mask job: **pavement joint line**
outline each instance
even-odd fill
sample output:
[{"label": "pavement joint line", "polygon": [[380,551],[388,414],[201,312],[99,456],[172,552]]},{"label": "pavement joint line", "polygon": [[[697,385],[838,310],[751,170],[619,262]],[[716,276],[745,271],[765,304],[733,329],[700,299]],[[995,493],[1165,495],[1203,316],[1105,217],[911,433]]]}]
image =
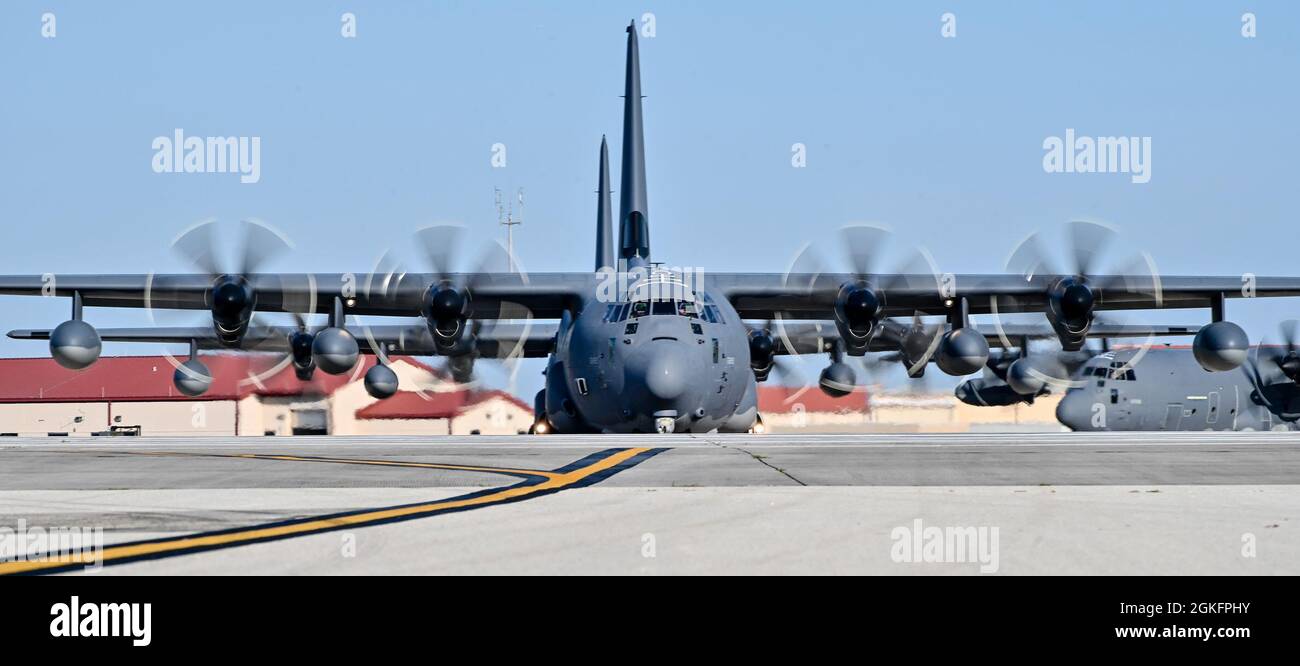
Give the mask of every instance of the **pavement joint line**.
[{"label": "pavement joint line", "polygon": [[732,446],[721,443],[705,437],[700,439],[706,443],[713,445],[720,448],[742,452],[758,462],[784,476],[800,486],[806,486],[808,485],[782,468],[777,467],[767,462],[766,458],[739,446]]}]

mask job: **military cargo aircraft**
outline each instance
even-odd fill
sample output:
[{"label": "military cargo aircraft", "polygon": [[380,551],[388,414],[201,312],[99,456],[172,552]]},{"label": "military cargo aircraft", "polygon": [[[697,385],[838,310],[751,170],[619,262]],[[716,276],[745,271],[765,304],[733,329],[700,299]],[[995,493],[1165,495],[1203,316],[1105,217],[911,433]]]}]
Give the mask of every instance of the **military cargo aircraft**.
[{"label": "military cargo aircraft", "polygon": [[[1040,312],[1065,351],[1076,351],[1098,331],[1093,320],[1098,311],[1204,307],[1211,315],[1192,343],[1197,364],[1211,371],[1230,372],[1245,363],[1250,345],[1244,330],[1224,317],[1227,299],[1300,296],[1300,277],[1251,277],[1248,290],[1239,276],[1156,276],[1137,273],[1095,274],[1086,259],[1063,271],[1044,270],[1040,261],[1002,274],[941,274],[936,271],[882,271],[874,253],[882,236],[872,227],[845,228],[850,271],[809,270],[798,264],[782,272],[732,273],[669,270],[652,261],[638,41],[635,24],[627,28],[619,212],[613,217],[607,147],[601,145],[594,267],[580,272],[526,274],[516,271],[452,271],[458,257],[452,229],[433,227],[420,234],[431,271],[376,270],[367,273],[301,274],[258,272],[268,231],[250,224],[244,262],[229,271],[213,262],[209,232],[198,226],[177,240],[203,270],[194,274],[0,276],[0,294],[69,298],[72,317],[52,330],[14,331],[12,337],[48,340],[53,359],[69,368],[85,368],[98,358],[104,340],[188,343],[190,358],[176,365],[175,384],[188,395],[200,395],[212,380],[197,351],[204,348],[277,351],[305,378],[318,369],[332,375],[352,372],[361,353],[441,354],[463,376],[481,358],[547,357],[545,388],[537,395],[534,432],[746,432],[762,428],[756,404],[757,386],[783,354],[829,354],[818,385],[832,395],[853,389],[857,377],[844,358],[880,351],[895,352],[914,376],[932,359],[944,373],[960,377],[981,370],[989,359],[989,337],[1005,337],[1005,331],[972,327],[971,315]],[[97,331],[82,315],[85,306],[209,311],[211,326]],[[376,397],[390,396],[398,389],[396,376],[383,361],[366,372],[365,387]],[[255,320],[255,313],[286,312],[301,317],[297,326],[268,326]],[[413,317],[416,323],[370,324],[373,317]],[[327,315],[325,326],[312,328],[306,317]],[[923,317],[943,317],[943,324],[925,324]],[[1080,224],[1074,233],[1084,237],[1091,228]]]},{"label": "military cargo aircraft", "polygon": [[1252,349],[1247,361],[1232,372],[1207,372],[1199,365],[1191,348],[1158,346],[1147,349],[1121,349],[1099,355],[1085,364],[1057,407],[1058,421],[1075,431],[1296,430],[1300,414],[1300,357],[1293,333],[1283,345],[1259,345]]}]

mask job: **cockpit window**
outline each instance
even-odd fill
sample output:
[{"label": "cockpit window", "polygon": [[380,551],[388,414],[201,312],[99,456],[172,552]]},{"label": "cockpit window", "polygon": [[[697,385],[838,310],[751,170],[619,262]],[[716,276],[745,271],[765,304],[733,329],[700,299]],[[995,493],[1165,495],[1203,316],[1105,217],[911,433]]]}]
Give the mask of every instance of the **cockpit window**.
[{"label": "cockpit window", "polygon": [[652,304],[652,313],[655,315],[672,315],[676,314],[675,303],[672,301],[654,301]]},{"label": "cockpit window", "polygon": [[[627,317],[629,307],[631,317],[637,318],[652,315],[672,315],[690,318],[701,318],[700,307],[693,301],[665,299],[663,300],[639,300],[622,306],[622,310],[611,315],[608,321],[623,321]],[[716,312],[716,306],[707,306],[704,310],[706,321],[714,321],[708,318],[708,312]]]}]

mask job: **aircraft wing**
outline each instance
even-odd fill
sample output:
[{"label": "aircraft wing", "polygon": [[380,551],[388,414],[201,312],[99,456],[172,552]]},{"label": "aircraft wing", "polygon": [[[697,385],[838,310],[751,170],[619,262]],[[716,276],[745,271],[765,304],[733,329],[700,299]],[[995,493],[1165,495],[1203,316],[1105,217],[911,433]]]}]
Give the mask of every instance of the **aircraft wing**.
[{"label": "aircraft wing", "polygon": [[[499,322],[475,331],[477,342],[476,351],[480,357],[489,358],[519,357],[538,358],[547,356],[551,350],[558,327],[552,323],[516,322]],[[407,325],[348,325],[348,329],[356,339],[362,353],[376,353],[376,349],[382,349],[386,354],[424,356],[436,355],[433,339],[423,321]],[[197,343],[200,349],[230,349],[220,342],[211,326],[188,327],[112,328],[99,329],[101,339],[110,342],[181,344]],[[289,337],[299,330],[293,326],[258,326],[250,329],[237,349],[262,352],[289,352]],[[28,340],[49,340],[51,329],[19,329],[8,332],[10,338]]]},{"label": "aircraft wing", "polygon": [[[261,274],[244,276],[257,295],[256,310],[304,313],[331,313],[336,297],[345,303],[347,314],[389,316],[418,315],[427,289],[440,278],[465,287],[471,294],[477,318],[493,318],[501,303],[512,303],[528,309],[534,319],[558,319],[563,311],[594,291],[594,278],[592,273],[549,273],[526,275],[515,273],[464,273],[441,276],[419,273],[373,275],[362,273],[310,274]],[[79,293],[85,306],[157,309],[209,309],[213,276],[201,274],[52,275],[0,276],[0,295],[13,295],[70,297]]]},{"label": "aircraft wing", "polygon": [[[1065,275],[963,274],[945,276],[894,274],[856,276],[851,274],[707,273],[705,285],[719,289],[745,319],[832,319],[835,300],[841,285],[860,277],[881,289],[885,316],[944,314],[952,297],[966,297],[970,314],[1041,312],[1047,307],[1051,291]],[[528,309],[534,319],[558,319],[565,309],[597,298],[597,276],[592,273],[568,273],[465,273],[440,276],[423,273],[376,275],[361,273],[309,274],[255,274],[244,276],[257,293],[256,310],[313,313],[331,313],[336,297],[344,302],[348,314],[387,316],[418,315],[427,289],[440,278],[467,287],[478,319],[494,318],[500,303],[513,303]],[[81,297],[84,306],[208,310],[213,277],[205,274],[50,275],[0,276],[0,295]],[[1087,278],[1096,295],[1096,310],[1208,308],[1219,294],[1227,298],[1300,297],[1300,277],[1200,276],[1154,278],[1150,275],[1102,275]]]},{"label": "aircraft wing", "polygon": [[[1044,312],[1053,290],[1067,275],[1040,274],[1029,277],[1013,274],[960,274],[944,276],[913,274],[886,274],[858,276],[845,273],[799,274],[717,273],[708,275],[709,283],[719,288],[744,319],[832,319],[835,301],[842,284],[861,278],[881,290],[885,316],[910,316],[918,312],[931,315],[946,314],[950,298],[966,297],[970,314]],[[1219,294],[1229,299],[1289,297],[1300,297],[1300,277],[1204,276],[1153,277],[1149,275],[1101,275],[1087,277],[1095,294],[1097,311],[1145,309],[1209,308]]]},{"label": "aircraft wing", "polygon": [[[828,352],[839,338],[839,334],[833,322],[793,322],[772,324],[770,330],[778,343],[777,354],[814,354]],[[1195,335],[1200,326],[1168,325],[1117,324],[1098,322],[1090,329],[1088,337],[1100,339],[1166,337],[1178,337]],[[1018,346],[1020,340],[1056,339],[1056,335],[1052,328],[1044,324],[1005,323],[1001,324],[972,324],[972,328],[984,335],[991,347]],[[901,340],[912,327],[912,322],[896,318],[883,320],[880,334],[872,340],[868,352],[898,351]]]}]

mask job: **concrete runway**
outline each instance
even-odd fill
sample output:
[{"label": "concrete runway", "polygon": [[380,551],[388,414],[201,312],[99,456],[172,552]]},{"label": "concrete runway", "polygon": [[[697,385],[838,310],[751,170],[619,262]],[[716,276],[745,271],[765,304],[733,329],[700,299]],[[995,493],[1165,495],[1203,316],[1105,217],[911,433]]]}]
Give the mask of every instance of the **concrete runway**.
[{"label": "concrete runway", "polygon": [[[407,438],[13,439],[0,442],[0,534],[23,527],[102,527],[104,574],[506,573],[881,573],[885,574],[1046,573],[1300,573],[1300,435],[1293,433],[1063,433],[1057,434],[476,437]],[[920,563],[898,550],[913,532],[929,534],[926,528],[996,528],[994,560],[949,555]],[[0,573],[83,571],[81,564],[19,561],[0,564]]]}]

